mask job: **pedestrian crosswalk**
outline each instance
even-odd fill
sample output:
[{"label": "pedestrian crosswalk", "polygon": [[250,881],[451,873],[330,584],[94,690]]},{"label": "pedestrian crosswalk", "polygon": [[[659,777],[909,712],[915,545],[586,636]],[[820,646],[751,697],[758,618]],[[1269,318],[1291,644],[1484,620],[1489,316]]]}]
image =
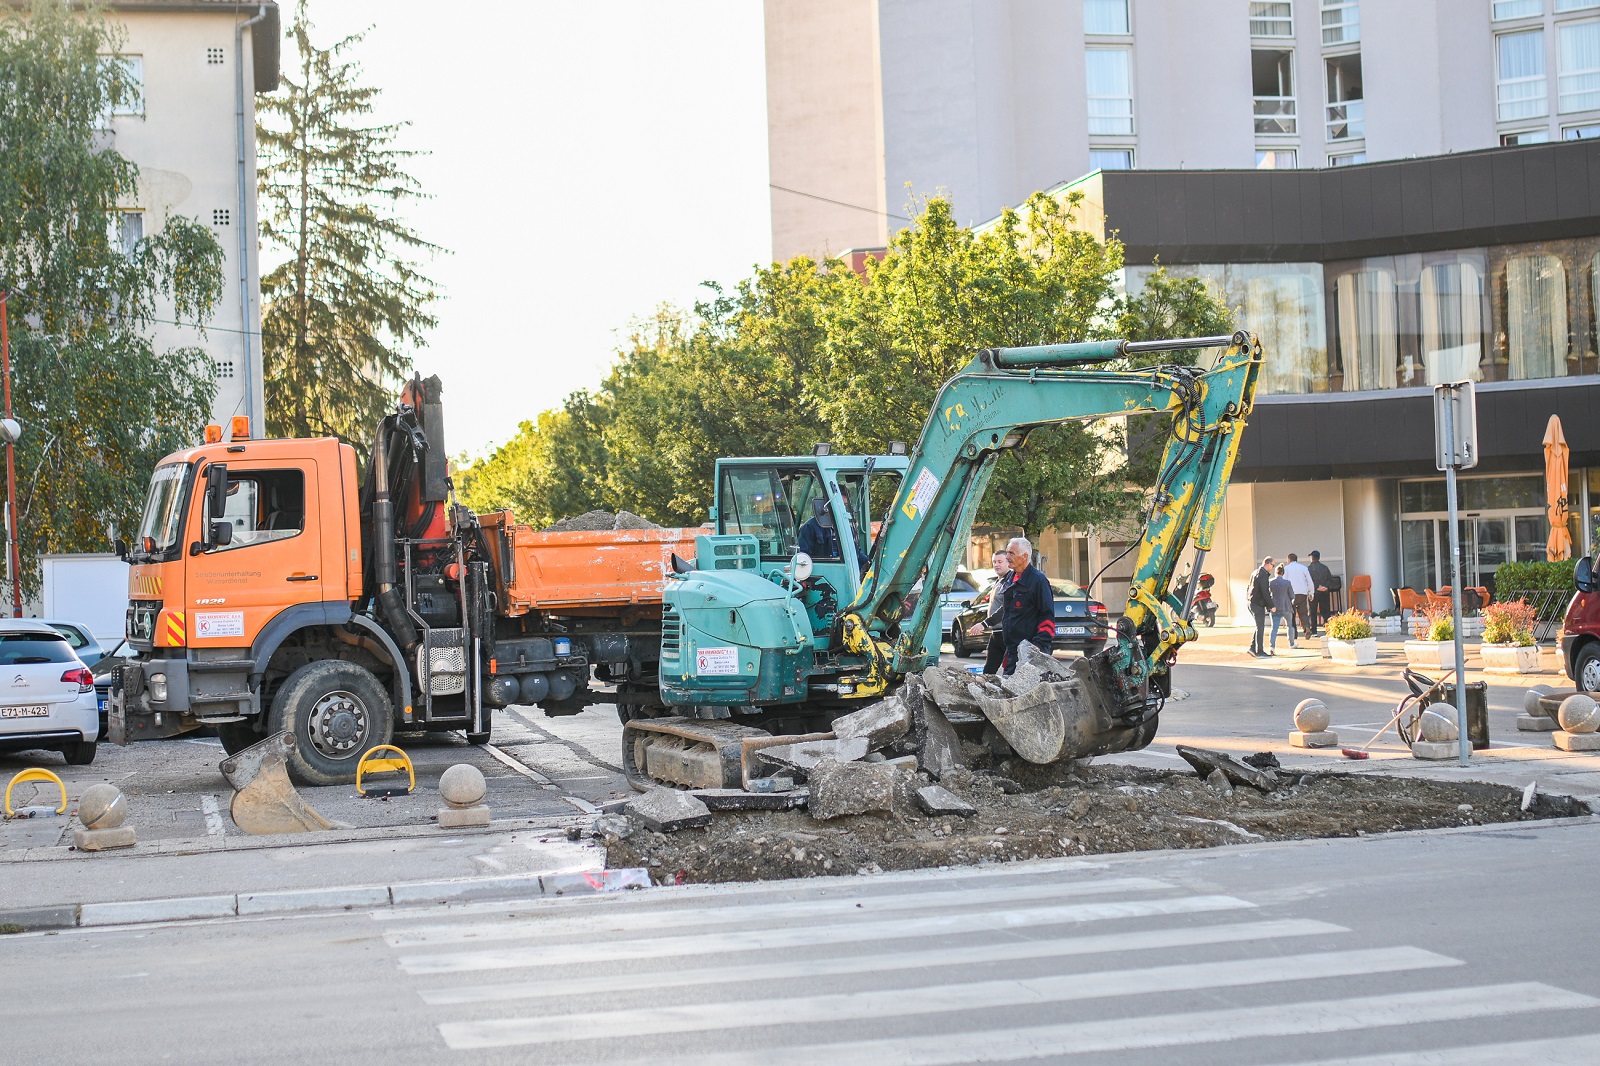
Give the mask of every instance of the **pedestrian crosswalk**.
[{"label": "pedestrian crosswalk", "polygon": [[1423,1063],[1592,1063],[1600,1060],[1600,999],[1533,980],[1478,981],[1463,960],[1417,946],[1383,942],[1317,917],[1278,913],[1235,895],[1192,892],[1161,878],[1119,876],[1089,863],[981,871],[751,886],[532,903],[510,910],[476,905],[462,914],[387,912],[384,936],[447,1049],[523,1049],[518,1060],[546,1063],[677,1062],[714,1066],[770,1059],[882,1066],[1028,1060],[1174,1062],[1174,1048],[1207,1049],[1237,1063],[1419,1066]]}]

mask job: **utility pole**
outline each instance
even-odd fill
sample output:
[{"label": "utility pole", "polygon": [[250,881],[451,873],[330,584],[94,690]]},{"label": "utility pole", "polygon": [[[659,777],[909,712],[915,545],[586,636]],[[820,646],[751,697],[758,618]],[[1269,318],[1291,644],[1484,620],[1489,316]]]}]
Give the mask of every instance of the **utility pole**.
[{"label": "utility pole", "polygon": [[1462,605],[1463,599],[1458,508],[1457,473],[1459,469],[1475,467],[1478,460],[1474,385],[1469,381],[1435,385],[1436,466],[1446,472],[1446,479],[1452,583],[1452,607],[1455,659],[1455,699],[1457,715],[1460,766],[1468,766],[1470,761],[1470,743],[1466,710],[1466,682],[1464,666],[1464,639],[1462,631]]},{"label": "utility pole", "polygon": [[0,427],[0,435],[4,435],[6,447],[7,497],[5,507],[5,526],[7,578],[12,585],[14,617],[21,618],[23,613],[20,586],[20,568],[17,553],[17,522],[15,489],[14,448],[19,431],[12,417],[8,322],[8,308],[9,292],[0,291],[0,365],[3,369],[4,393],[4,423]]}]

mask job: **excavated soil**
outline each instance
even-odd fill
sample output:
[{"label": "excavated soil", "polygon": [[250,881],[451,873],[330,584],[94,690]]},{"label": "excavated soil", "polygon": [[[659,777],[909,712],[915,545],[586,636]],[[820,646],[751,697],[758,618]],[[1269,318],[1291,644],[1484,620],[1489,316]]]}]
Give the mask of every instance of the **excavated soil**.
[{"label": "excavated soil", "polygon": [[898,800],[895,811],[817,821],[804,811],[718,813],[712,825],[663,834],[646,830],[635,820],[626,836],[604,833],[610,867],[648,867],[656,883],[757,881],[1173,848],[1202,848],[1247,842],[1352,836],[1588,814],[1587,805],[1568,797],[1537,795],[1528,811],[1521,810],[1521,791],[1483,783],[1447,783],[1355,773],[1285,773],[1281,790],[1267,794],[1245,786],[1223,791],[1186,771],[1157,771],[1124,766],[1036,767],[1010,760],[989,771],[956,770],[940,782],[979,809],[973,817],[928,817]]},{"label": "excavated soil", "polygon": [[544,532],[599,531],[653,529],[664,528],[649,520],[625,510],[614,513],[603,510],[592,510],[582,514],[561,519],[545,528]]}]

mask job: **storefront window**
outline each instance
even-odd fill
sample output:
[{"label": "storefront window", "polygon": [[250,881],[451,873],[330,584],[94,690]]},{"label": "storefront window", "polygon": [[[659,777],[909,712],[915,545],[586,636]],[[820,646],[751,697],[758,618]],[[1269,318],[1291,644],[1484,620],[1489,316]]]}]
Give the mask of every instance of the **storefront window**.
[{"label": "storefront window", "polygon": [[1508,358],[1510,380],[1563,376],[1566,372],[1567,308],[1566,275],[1560,259],[1550,254],[1531,254],[1512,257],[1506,263]]},{"label": "storefront window", "polygon": [[1338,338],[1337,347],[1337,366],[1342,375],[1341,392],[1394,388],[1398,353],[1397,292],[1393,271],[1383,269],[1365,269],[1340,274],[1335,281]]},{"label": "storefront window", "polygon": [[1479,254],[1473,259],[1429,264],[1423,268],[1420,281],[1421,348],[1427,384],[1481,379],[1480,363],[1483,351],[1486,303],[1483,279],[1484,269],[1483,256]]}]

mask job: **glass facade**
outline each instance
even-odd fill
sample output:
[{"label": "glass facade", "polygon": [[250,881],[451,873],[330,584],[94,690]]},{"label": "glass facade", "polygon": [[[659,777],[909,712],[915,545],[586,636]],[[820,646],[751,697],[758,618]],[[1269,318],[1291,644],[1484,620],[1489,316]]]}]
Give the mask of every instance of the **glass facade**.
[{"label": "glass facade", "polygon": [[[1185,265],[1167,268],[1173,275],[1199,277],[1235,311],[1237,325],[1260,333],[1269,356],[1260,390],[1280,394],[1371,391],[1429,386],[1448,381],[1536,380],[1600,373],[1596,352],[1596,323],[1600,321],[1600,237],[1530,244],[1389,256],[1325,263]],[[1154,267],[1127,267],[1128,291],[1137,292]]]},{"label": "glass facade", "polygon": [[[1463,586],[1485,586],[1494,594],[1496,572],[1505,562],[1545,560],[1549,526],[1544,506],[1544,480],[1539,474],[1485,477],[1463,477],[1458,482],[1458,538]],[[1450,585],[1450,532],[1444,479],[1400,482],[1401,581],[1412,590],[1437,589]]]}]

